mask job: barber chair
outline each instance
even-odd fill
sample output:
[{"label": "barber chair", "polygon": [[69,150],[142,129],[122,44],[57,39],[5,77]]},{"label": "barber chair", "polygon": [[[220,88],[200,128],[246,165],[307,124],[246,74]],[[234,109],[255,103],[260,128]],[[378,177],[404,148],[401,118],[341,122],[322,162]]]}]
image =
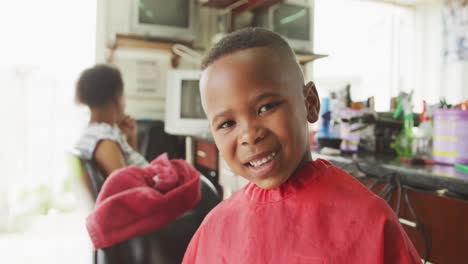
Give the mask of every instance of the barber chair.
[{"label": "barber chair", "polygon": [[[148,234],[135,237],[108,248],[95,250],[95,264],[115,264],[120,263],[143,264],[158,264],[162,263],[167,264],[175,263],[179,264],[182,260],[186,249],[192,237],[208,212],[216,206],[222,199],[220,194],[212,183],[204,175],[200,175],[200,186],[202,195],[199,203],[192,210],[188,211],[170,223],[160,229]],[[88,186],[94,198],[96,198],[102,186],[104,179],[92,160],[79,159],[88,176]]]}]

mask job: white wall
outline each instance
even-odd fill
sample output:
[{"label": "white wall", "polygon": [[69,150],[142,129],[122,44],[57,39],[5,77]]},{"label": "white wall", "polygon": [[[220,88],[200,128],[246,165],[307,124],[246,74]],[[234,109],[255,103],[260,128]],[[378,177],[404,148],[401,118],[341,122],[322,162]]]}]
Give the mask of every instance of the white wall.
[{"label": "white wall", "polygon": [[101,63],[105,62],[105,58],[106,36],[106,29],[107,23],[106,19],[107,15],[107,0],[97,0],[96,15],[96,32],[95,47],[96,45],[95,54],[95,60],[97,63]]}]

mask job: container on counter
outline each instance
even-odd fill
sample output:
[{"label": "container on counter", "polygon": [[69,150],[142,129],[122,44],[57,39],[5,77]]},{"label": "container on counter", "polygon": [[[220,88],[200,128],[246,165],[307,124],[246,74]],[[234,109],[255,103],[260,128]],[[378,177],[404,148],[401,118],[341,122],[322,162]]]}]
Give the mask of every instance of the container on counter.
[{"label": "container on counter", "polygon": [[451,164],[457,163],[464,164],[468,164],[468,110],[452,109],[437,109],[434,112],[433,147],[433,160],[440,163]]}]

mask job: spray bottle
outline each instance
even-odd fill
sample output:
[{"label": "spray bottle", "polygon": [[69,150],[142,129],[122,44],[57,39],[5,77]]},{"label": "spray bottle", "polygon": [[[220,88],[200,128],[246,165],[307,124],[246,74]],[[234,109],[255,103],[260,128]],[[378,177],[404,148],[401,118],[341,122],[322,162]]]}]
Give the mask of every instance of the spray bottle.
[{"label": "spray bottle", "polygon": [[401,92],[397,99],[398,104],[393,116],[394,119],[398,118],[403,111],[403,127],[397,136],[395,140],[390,146],[396,151],[398,157],[413,157],[412,145],[414,136],[412,131],[414,125],[412,109],[411,100],[413,91],[409,93]]}]

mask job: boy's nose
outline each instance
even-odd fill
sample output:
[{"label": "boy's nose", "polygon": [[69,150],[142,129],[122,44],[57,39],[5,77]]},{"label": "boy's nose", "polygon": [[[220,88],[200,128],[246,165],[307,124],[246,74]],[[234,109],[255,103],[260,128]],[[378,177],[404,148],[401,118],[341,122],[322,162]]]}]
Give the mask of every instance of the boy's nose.
[{"label": "boy's nose", "polygon": [[258,127],[249,127],[243,132],[239,139],[242,146],[243,145],[244,146],[257,144],[259,142],[263,139],[265,138],[266,132],[264,128]]}]

